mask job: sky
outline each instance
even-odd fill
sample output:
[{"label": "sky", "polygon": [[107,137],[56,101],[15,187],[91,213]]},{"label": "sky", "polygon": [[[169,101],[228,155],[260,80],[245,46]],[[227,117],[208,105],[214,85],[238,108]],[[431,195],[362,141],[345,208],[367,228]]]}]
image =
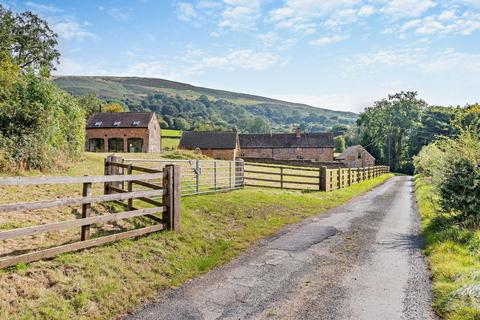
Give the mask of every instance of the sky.
[{"label": "sky", "polygon": [[184,1],[150,0],[110,1],[72,0],[68,1],[50,0],[18,1],[0,0],[0,4],[15,11],[31,11],[46,19],[59,36],[59,46],[62,56],[55,75],[102,75],[156,77],[208,87],[265,96],[332,109],[358,112],[375,101],[402,90],[414,90],[430,104],[447,105],[463,105],[480,101],[480,0],[283,0],[202,0]]}]

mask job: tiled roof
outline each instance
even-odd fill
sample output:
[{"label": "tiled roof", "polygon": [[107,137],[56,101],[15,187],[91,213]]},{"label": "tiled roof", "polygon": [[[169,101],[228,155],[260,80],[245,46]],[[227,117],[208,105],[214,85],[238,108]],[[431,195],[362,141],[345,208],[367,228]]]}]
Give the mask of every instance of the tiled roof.
[{"label": "tiled roof", "polygon": [[333,147],[333,133],[302,133],[298,139],[296,134],[239,134],[240,146],[242,148],[310,148],[329,147]]},{"label": "tiled roof", "polygon": [[148,127],[150,121],[155,115],[154,113],[138,112],[98,112],[93,114],[88,120],[86,126],[87,129],[92,128],[115,128],[117,127],[122,128],[139,127],[144,128]]},{"label": "tiled roof", "polygon": [[236,149],[237,133],[238,132],[232,131],[183,131],[179,146],[180,149],[189,149],[193,150],[197,148],[202,149]]},{"label": "tiled roof", "polygon": [[374,158],[363,146],[359,145],[353,145],[355,146],[351,146],[346,149],[345,149],[343,153],[336,157],[337,160],[342,160],[346,158],[349,154],[356,153],[363,151]]}]

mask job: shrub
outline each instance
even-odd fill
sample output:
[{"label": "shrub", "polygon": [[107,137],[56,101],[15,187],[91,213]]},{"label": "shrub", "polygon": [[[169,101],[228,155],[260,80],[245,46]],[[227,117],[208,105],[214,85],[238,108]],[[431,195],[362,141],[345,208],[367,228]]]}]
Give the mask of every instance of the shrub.
[{"label": "shrub", "polygon": [[0,160],[0,170],[7,171],[22,169],[50,170],[60,165],[59,160],[71,159],[80,153],[84,145],[84,126],[85,122],[84,113],[72,96],[58,88],[49,80],[33,74],[29,73],[19,77],[14,83],[9,90],[4,91],[0,97],[0,136],[2,160]]}]

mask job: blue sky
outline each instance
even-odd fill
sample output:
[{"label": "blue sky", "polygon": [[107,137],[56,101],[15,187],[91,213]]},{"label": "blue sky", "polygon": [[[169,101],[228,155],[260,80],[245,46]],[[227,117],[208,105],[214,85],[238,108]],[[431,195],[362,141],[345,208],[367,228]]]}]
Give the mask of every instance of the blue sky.
[{"label": "blue sky", "polygon": [[480,102],[480,0],[287,0],[283,1],[261,0],[215,0],[175,1],[136,0],[126,1],[12,1],[0,0],[2,4],[16,11],[30,10],[47,19],[60,37],[61,62],[55,74],[78,75],[103,75],[159,77],[209,87],[268,96],[338,110],[360,111],[374,101],[400,90],[415,90],[431,104],[453,105]]}]

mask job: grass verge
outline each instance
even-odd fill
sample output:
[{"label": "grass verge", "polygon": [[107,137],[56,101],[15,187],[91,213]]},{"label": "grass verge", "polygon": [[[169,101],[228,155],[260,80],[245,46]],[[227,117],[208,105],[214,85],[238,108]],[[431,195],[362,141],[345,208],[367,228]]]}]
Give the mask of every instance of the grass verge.
[{"label": "grass verge", "polygon": [[[162,232],[132,240],[126,240],[79,252],[60,255],[51,260],[19,265],[0,271],[0,319],[109,319],[125,313],[151,298],[160,290],[179,285],[188,279],[194,277],[228,261],[243,251],[258,239],[273,234],[287,224],[295,222],[339,205],[385,181],[393,175],[385,175],[347,188],[327,193],[305,193],[289,191],[249,188],[229,193],[190,197],[182,199],[182,232]],[[101,170],[101,157],[87,155],[88,161],[81,167],[72,168],[68,174],[80,175],[85,169],[91,173]],[[49,189],[45,197],[55,195],[64,196],[68,189]],[[37,193],[25,195],[30,199],[38,197]],[[10,194],[16,201],[20,196],[16,192]]]},{"label": "grass verge", "polygon": [[415,189],[417,201],[422,221],[422,230],[426,240],[426,253],[428,257],[432,274],[434,301],[433,305],[435,312],[443,318],[453,320],[480,319],[480,230],[460,223],[455,215],[442,212],[438,203],[439,199],[432,185],[424,178],[420,176],[415,176]]}]

